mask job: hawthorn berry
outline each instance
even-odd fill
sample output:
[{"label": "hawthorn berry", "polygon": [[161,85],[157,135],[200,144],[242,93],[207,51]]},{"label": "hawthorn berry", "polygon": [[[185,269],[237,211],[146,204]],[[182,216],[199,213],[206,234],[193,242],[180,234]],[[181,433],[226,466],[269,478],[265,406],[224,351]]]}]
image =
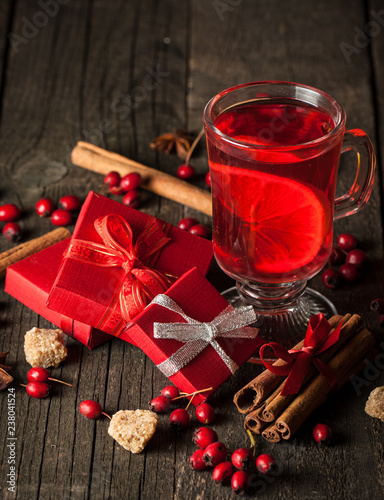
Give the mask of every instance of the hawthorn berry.
[{"label": "hawthorn berry", "polygon": [[54,202],[50,197],[46,197],[41,199],[35,204],[35,210],[37,214],[41,217],[48,217],[52,214],[56,207]]},{"label": "hawthorn berry", "polygon": [[198,222],[195,218],[189,217],[185,218],[183,218],[178,224],[178,228],[183,230],[186,231],[187,231],[192,227],[199,223]]},{"label": "hawthorn berry", "polygon": [[38,381],[31,381],[33,382],[29,382],[26,386],[26,390],[28,394],[32,397],[40,399],[47,397],[49,394],[50,387],[47,383]]},{"label": "hawthorn berry", "polygon": [[181,165],[177,170],[177,176],[182,179],[189,180],[187,179],[192,179],[196,174],[195,168],[190,165],[189,165],[183,164],[185,165]]},{"label": "hawthorn berry", "polygon": [[319,423],[315,426],[313,430],[313,436],[316,442],[320,444],[328,444],[331,442],[332,438],[332,431],[330,427],[328,425]]},{"label": "hawthorn berry", "polygon": [[71,386],[73,385],[51,377],[49,376],[49,372],[46,368],[40,367],[33,367],[28,371],[27,376],[28,381],[31,382],[35,381],[44,382],[52,381],[61,383],[65,385]]},{"label": "hawthorn berry", "polygon": [[209,231],[207,227],[201,224],[196,224],[187,230],[190,232],[190,233],[201,237],[206,238],[209,236]]},{"label": "hawthorn berry", "polygon": [[97,402],[93,400],[85,400],[80,403],[79,408],[80,412],[87,418],[90,419],[96,419],[100,417],[103,413],[101,405]]},{"label": "hawthorn berry", "polygon": [[340,274],[343,281],[350,283],[357,282],[360,277],[360,271],[359,266],[349,263],[345,263],[347,264],[343,264],[340,268]]},{"label": "hawthorn berry", "polygon": [[110,171],[104,178],[104,184],[106,184],[110,188],[119,186],[121,181],[121,177],[119,173],[115,171]]},{"label": "hawthorn berry", "polygon": [[139,207],[141,199],[141,192],[136,189],[126,192],[122,200],[123,204],[132,208],[136,208]]},{"label": "hawthorn berry", "polygon": [[230,482],[229,481],[233,475],[234,471],[234,467],[230,461],[224,461],[226,462],[222,462],[215,467],[212,474],[212,479],[217,483],[226,484],[224,483]]},{"label": "hawthorn berry", "polygon": [[213,443],[218,441],[218,436],[215,430],[209,427],[203,427],[195,429],[192,440],[199,448],[203,448],[204,449],[209,445]]},{"label": "hawthorn berry", "polygon": [[267,454],[261,454],[263,455],[259,455],[256,459],[256,466],[259,471],[264,474],[267,474],[276,471],[277,467],[277,465],[274,459],[271,455]]},{"label": "hawthorn berry", "polygon": [[68,211],[63,209],[55,209],[51,216],[51,222],[56,226],[66,226],[72,223],[72,216],[71,212]]},{"label": "hawthorn berry", "polygon": [[250,477],[248,472],[241,470],[235,472],[234,473],[231,479],[231,486],[233,491],[237,494],[243,494],[249,489],[249,485]]},{"label": "hawthorn berry", "polygon": [[204,449],[198,449],[190,456],[189,460],[189,464],[191,468],[192,469],[200,471],[205,470],[207,467],[204,461],[203,462],[203,457]]},{"label": "hawthorn berry", "polygon": [[17,222],[9,222],[7,223],[6,223],[2,230],[3,235],[11,242],[16,242],[20,240],[22,235],[22,230],[20,226]]},{"label": "hawthorn berry", "polygon": [[188,412],[186,409],[178,408],[173,411],[170,415],[170,422],[171,428],[177,431],[181,431],[187,429],[189,425],[190,421],[190,417]]},{"label": "hawthorn berry", "polygon": [[206,447],[203,455],[203,459],[207,466],[214,467],[220,463],[225,461],[228,453],[226,446],[221,442],[214,442]]},{"label": "hawthorn berry", "polygon": [[373,300],[372,300],[370,305],[370,309],[373,311],[380,313],[384,313],[384,298],[377,298]]},{"label": "hawthorn berry", "polygon": [[171,400],[179,396],[180,394],[180,392],[178,388],[174,386],[170,385],[163,388],[161,392],[161,395],[165,396],[171,399]]},{"label": "hawthorn berry", "polygon": [[215,412],[213,408],[210,404],[204,402],[197,406],[197,407],[195,411],[195,414],[198,421],[205,424],[211,424],[213,421],[215,417]]},{"label": "hawthorn berry", "polygon": [[334,289],[338,287],[339,286],[341,282],[341,278],[340,273],[339,271],[333,268],[328,268],[323,271],[321,278],[324,285],[325,286],[330,289]]},{"label": "hawthorn berry", "polygon": [[346,257],[345,253],[338,247],[336,246],[332,248],[329,259],[330,264],[335,265],[340,265],[344,263],[346,258]]},{"label": "hawthorn berry", "polygon": [[337,243],[340,249],[345,251],[348,252],[353,249],[357,246],[357,240],[353,235],[346,233],[344,233],[339,235],[337,239]]},{"label": "hawthorn berry", "polygon": [[210,172],[208,172],[205,177],[205,183],[208,188],[211,188],[211,177]]},{"label": "hawthorn berry", "polygon": [[166,413],[170,407],[171,401],[170,403],[170,398],[164,395],[160,395],[151,400],[150,405],[150,409],[153,411],[157,413]]},{"label": "hawthorn berry", "polygon": [[246,469],[251,462],[253,462],[254,457],[253,456],[252,451],[248,448],[239,448],[232,453],[231,460],[232,464],[237,468],[241,470]]},{"label": "hawthorn berry", "polygon": [[348,264],[352,264],[361,267],[367,260],[367,256],[365,252],[363,250],[359,249],[354,249],[349,252],[346,257],[346,263]]},{"label": "hawthorn berry", "polygon": [[58,203],[59,208],[70,211],[71,212],[76,212],[81,208],[82,204],[80,198],[75,195],[67,195],[62,197],[61,197]]},{"label": "hawthorn berry", "polygon": [[14,204],[6,204],[1,206],[0,207],[0,221],[3,222],[11,222],[19,219],[21,215],[21,210]]},{"label": "hawthorn berry", "polygon": [[131,172],[123,177],[120,182],[120,186],[123,191],[126,192],[130,191],[135,190],[141,185],[142,179],[141,175],[139,173],[135,172]]}]

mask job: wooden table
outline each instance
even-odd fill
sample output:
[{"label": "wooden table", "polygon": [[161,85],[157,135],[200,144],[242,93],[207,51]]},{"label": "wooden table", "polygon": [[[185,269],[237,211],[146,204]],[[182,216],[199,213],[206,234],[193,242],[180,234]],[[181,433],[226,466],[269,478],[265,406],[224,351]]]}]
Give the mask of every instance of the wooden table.
[{"label": "wooden table", "polygon": [[[331,291],[324,288],[317,276],[310,285],[332,299],[340,313],[361,313],[369,329],[380,335],[377,315],[370,311],[370,300],[383,295],[382,171],[381,167],[384,132],[384,14],[382,2],[375,0],[286,2],[241,0],[180,1],[24,0],[3,0],[0,5],[1,113],[0,165],[1,175],[0,204],[16,203],[26,209],[22,219],[25,240],[51,231],[50,220],[37,218],[32,207],[42,195],[56,199],[65,194],[76,194],[84,198],[88,190],[99,190],[103,177],[71,165],[70,153],[77,140],[88,141],[174,175],[180,162],[176,157],[157,154],[148,145],[157,134],[183,127],[197,133],[202,126],[203,105],[220,90],[241,82],[274,79],[297,81],[328,91],[346,108],[349,128],[361,127],[372,137],[378,157],[378,174],[371,201],[360,214],[335,222],[335,234],[352,231],[368,254],[371,265],[360,283]],[[192,431],[175,435],[166,425],[167,416],[144,453],[135,456],[121,448],[107,435],[108,420],[88,421],[79,414],[78,405],[83,399],[97,399],[111,414],[119,409],[144,408],[168,381],[139,349],[115,339],[91,351],[68,337],[70,359],[52,374],[74,384],[74,388],[56,388],[52,397],[41,400],[31,399],[22,388],[16,388],[16,495],[8,490],[7,389],[1,393],[1,489],[3,498],[119,499],[124,498],[233,498],[232,490],[212,484],[211,473],[190,471],[187,460],[195,448],[191,440]],[[258,438],[258,453],[272,453],[283,469],[278,477],[258,483],[254,498],[378,499],[384,495],[383,423],[364,414],[365,401],[373,388],[384,383],[381,367],[361,375],[366,382],[358,392],[351,382],[319,408],[291,441],[273,445]],[[51,324],[5,293],[2,279],[0,297],[0,351],[10,350],[8,360],[17,383],[25,380],[28,368],[23,351],[23,334],[33,326],[47,327]],[[260,368],[247,364],[211,400],[218,413],[215,429],[231,450],[249,443],[243,429],[243,419],[232,403],[233,394],[256,374]],[[210,225],[209,217],[162,198],[148,195],[141,209],[174,224],[187,215]],[[336,436],[331,447],[319,447],[310,436],[316,421],[327,422]],[[196,184],[203,187],[208,163],[203,145],[192,160],[199,174]],[[355,167],[354,157],[340,166],[339,191],[347,190]],[[211,276],[217,288],[224,289],[228,280],[217,270]],[[1,238],[0,252],[10,248],[10,243]]]}]

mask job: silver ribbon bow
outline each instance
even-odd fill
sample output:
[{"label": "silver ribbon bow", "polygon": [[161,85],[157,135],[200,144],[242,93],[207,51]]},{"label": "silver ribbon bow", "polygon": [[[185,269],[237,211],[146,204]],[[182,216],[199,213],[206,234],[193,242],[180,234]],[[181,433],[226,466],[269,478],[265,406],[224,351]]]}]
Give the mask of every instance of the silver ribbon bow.
[{"label": "silver ribbon bow", "polygon": [[154,323],[154,337],[161,339],[173,339],[184,343],[184,345],[168,358],[157,366],[165,376],[170,377],[183,368],[208,345],[212,346],[232,373],[238,369],[237,365],[225,352],[216,340],[217,337],[251,339],[256,337],[258,330],[254,328],[242,328],[256,321],[256,316],[252,305],[234,309],[231,305],[224,310],[211,322],[203,323],[187,316],[175,301],[163,294],[159,294],[152,300],[151,304],[157,304],[179,314],[185,319],[187,323]]}]

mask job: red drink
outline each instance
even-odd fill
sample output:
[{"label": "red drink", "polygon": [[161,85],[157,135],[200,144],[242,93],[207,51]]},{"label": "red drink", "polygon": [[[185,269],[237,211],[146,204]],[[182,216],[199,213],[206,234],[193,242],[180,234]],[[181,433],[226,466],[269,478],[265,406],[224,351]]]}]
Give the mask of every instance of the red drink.
[{"label": "red drink", "polygon": [[317,273],[327,261],[332,243],[333,214],[336,179],[343,133],[333,135],[328,145],[324,146],[324,138],[336,127],[332,117],[320,108],[292,99],[280,100],[262,97],[258,100],[229,108],[217,116],[213,125],[228,138],[219,142],[208,133],[208,148],[213,200],[213,240],[216,259],[225,272],[237,280],[265,283],[283,283],[309,279]]}]

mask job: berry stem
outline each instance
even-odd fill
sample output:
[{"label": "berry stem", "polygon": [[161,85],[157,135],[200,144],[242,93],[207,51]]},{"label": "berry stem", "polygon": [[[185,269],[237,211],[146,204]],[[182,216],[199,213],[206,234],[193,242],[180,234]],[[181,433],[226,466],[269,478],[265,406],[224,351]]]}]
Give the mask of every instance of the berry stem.
[{"label": "berry stem", "polygon": [[248,428],[246,431],[250,439],[251,443],[251,448],[253,456],[255,457],[256,451],[256,442],[251,431]]},{"label": "berry stem", "polygon": [[28,387],[24,384],[20,384],[22,383],[18,384],[23,387]]},{"label": "berry stem", "polygon": [[185,165],[189,165],[189,161],[192,154],[197,145],[204,133],[204,129],[203,127],[193,142],[185,158]]},{"label": "berry stem", "polygon": [[210,388],[207,388],[193,392],[194,393],[180,393],[183,394],[175,398],[172,398],[171,401],[174,401],[185,397],[194,396],[194,395],[209,391],[213,389],[213,387],[208,387]]},{"label": "berry stem", "polygon": [[101,414],[105,416],[111,420],[112,420],[111,416],[106,413],[102,411]]},{"label": "berry stem", "polygon": [[72,386],[72,384],[59,380],[54,378],[48,377],[48,380],[54,381],[60,383],[64,384],[65,385],[73,387]]}]

